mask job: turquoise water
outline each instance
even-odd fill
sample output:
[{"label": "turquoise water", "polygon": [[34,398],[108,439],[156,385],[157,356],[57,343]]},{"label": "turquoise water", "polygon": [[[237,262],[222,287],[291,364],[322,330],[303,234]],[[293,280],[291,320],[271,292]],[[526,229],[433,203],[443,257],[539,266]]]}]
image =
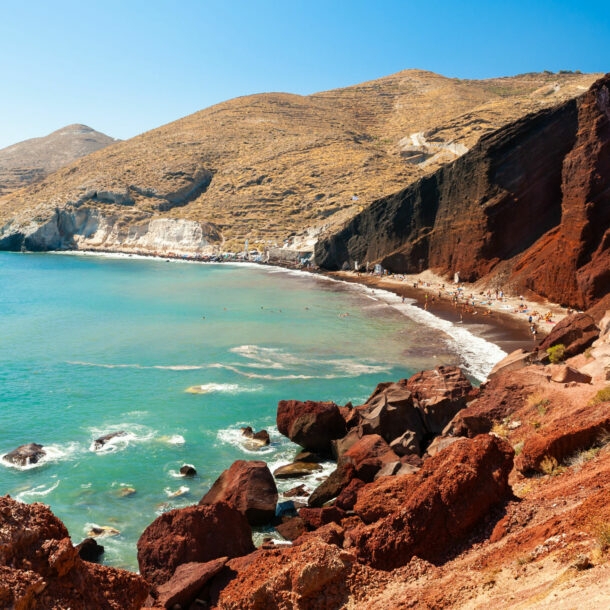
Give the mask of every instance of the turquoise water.
[{"label": "turquoise water", "polygon": [[[273,468],[292,459],[296,447],[278,434],[275,425],[276,403],[282,399],[318,399],[362,403],[380,381],[396,380],[441,363],[456,360],[451,341],[440,341],[440,330],[404,315],[406,305],[391,303],[372,292],[303,274],[251,266],[176,263],[163,260],[60,255],[0,253],[0,455],[30,441],[44,445],[49,455],[41,464],[19,469],[0,461],[0,491],[26,502],[43,501],[66,523],[75,544],[95,525],[113,527],[121,534],[103,538],[105,563],[137,570],[135,545],[143,529],[163,511],[197,502],[224,468],[237,459],[265,459]],[[238,429],[244,425],[270,430],[272,446],[258,452],[244,445]],[[127,433],[100,451],[92,451],[93,439],[117,430]],[[199,476],[185,480],[177,472],[184,463],[194,464]],[[125,487],[136,491],[125,496]]]}]

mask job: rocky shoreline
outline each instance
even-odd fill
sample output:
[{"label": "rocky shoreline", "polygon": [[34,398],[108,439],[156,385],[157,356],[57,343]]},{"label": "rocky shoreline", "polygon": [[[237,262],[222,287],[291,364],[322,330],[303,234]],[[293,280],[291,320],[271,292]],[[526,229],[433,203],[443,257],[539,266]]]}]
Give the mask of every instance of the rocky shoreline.
[{"label": "rocky shoreline", "polygon": [[[551,600],[566,582],[594,607],[603,607],[610,597],[602,585],[592,585],[592,573],[603,584],[610,554],[610,508],[606,500],[610,482],[610,315],[597,326],[587,314],[572,314],[556,325],[536,351],[518,351],[497,365],[486,383],[476,389],[458,368],[440,366],[407,379],[379,384],[364,405],[288,400],[278,403],[277,429],[304,449],[295,459],[295,468],[332,455],[338,468],[307,499],[297,486],[280,498],[271,472],[263,461],[238,461],[225,471],[198,505],[163,513],[145,530],[138,543],[139,575],[85,561],[73,546],[63,525],[43,504],[23,505],[7,497],[1,499],[0,522],[0,600],[6,608],[252,608],[477,608],[493,603],[498,607],[540,607],[533,602]],[[263,524],[276,529],[286,542],[269,539],[257,549],[253,546],[251,527]],[[547,347],[563,344],[565,362],[550,365]]]}]

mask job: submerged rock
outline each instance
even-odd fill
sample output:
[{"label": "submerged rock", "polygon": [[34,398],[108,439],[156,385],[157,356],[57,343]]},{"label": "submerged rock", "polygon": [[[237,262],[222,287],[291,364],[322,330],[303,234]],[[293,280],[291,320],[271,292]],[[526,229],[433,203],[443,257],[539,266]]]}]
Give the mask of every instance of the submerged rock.
[{"label": "submerged rock", "polygon": [[250,426],[248,426],[241,429],[243,436],[249,439],[255,443],[261,446],[266,446],[270,444],[270,437],[267,431],[263,429],[255,433]]},{"label": "submerged rock", "polygon": [[107,443],[115,438],[126,436],[128,434],[124,431],[115,432],[109,433],[94,440],[93,445],[93,450],[96,451],[102,449]]},{"label": "submerged rock", "polygon": [[314,462],[295,462],[279,467],[272,473],[277,479],[297,478],[307,476],[314,472],[322,470],[322,467],[318,464]]}]

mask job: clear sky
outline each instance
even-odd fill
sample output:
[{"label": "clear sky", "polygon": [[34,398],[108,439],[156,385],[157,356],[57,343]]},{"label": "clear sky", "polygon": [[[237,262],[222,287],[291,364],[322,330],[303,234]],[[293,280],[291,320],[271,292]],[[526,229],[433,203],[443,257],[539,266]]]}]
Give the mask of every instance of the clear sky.
[{"label": "clear sky", "polygon": [[427,69],[450,77],[483,78],[546,70],[610,71],[610,0],[366,0],[0,0],[0,148],[28,138],[42,136],[71,123],[84,123],[111,136],[125,139],[233,97],[261,92],[278,91],[304,94],[356,84],[410,68]]}]

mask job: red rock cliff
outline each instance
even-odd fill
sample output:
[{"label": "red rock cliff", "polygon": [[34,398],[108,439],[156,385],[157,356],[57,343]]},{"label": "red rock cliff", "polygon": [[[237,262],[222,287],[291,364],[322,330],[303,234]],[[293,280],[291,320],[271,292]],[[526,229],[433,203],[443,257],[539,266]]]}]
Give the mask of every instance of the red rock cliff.
[{"label": "red rock cliff", "polygon": [[526,117],[481,139],[473,149],[452,164],[396,194],[379,200],[356,217],[340,232],[316,246],[316,261],[324,268],[337,269],[346,263],[352,268],[354,263],[379,262],[392,272],[417,272],[429,267],[443,273],[459,272],[463,280],[472,281],[502,271],[505,282],[508,274],[516,289],[530,288],[554,301],[581,308],[593,305],[608,292],[610,281],[610,118],[610,74],[598,81],[580,98]]}]

